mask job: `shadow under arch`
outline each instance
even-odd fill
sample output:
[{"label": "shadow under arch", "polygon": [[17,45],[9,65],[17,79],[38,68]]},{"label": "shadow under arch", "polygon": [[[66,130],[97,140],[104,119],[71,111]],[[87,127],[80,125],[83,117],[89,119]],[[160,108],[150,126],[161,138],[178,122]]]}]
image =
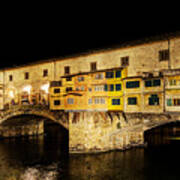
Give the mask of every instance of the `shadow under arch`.
[{"label": "shadow under arch", "polygon": [[149,146],[157,146],[166,145],[175,144],[175,143],[180,145],[180,121],[174,121],[170,122],[166,122],[152,126],[144,131],[144,142]]},{"label": "shadow under arch", "polygon": [[[10,118],[4,121],[1,125],[8,125],[10,124],[11,126],[16,125],[17,122],[22,125],[27,122],[33,121],[36,117],[35,121],[44,121],[44,133],[39,135],[25,136],[19,136],[15,138],[5,138],[1,139],[0,145],[0,149],[2,149],[4,154],[9,157],[14,157],[15,161],[20,162],[21,166],[27,165],[28,166],[39,164],[50,164],[54,162],[58,162],[58,159],[63,159],[62,157],[66,156],[68,155],[69,147],[69,131],[60,124],[50,119],[35,115],[18,115]],[[11,159],[7,160],[11,162]],[[17,120],[16,122],[13,120]]]}]

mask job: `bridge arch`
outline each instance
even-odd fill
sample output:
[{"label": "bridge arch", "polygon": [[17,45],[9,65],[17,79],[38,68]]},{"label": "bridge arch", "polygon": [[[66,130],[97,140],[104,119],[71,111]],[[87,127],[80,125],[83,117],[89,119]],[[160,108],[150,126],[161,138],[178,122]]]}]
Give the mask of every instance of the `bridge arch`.
[{"label": "bridge arch", "polygon": [[46,118],[47,119],[49,119],[59,124],[65,128],[68,129],[68,114],[62,111],[57,111],[59,112],[53,111],[51,111],[47,108],[40,107],[40,108],[35,107],[31,106],[22,106],[18,107],[6,110],[0,113],[0,124],[9,119],[16,116],[27,115],[33,115]]}]

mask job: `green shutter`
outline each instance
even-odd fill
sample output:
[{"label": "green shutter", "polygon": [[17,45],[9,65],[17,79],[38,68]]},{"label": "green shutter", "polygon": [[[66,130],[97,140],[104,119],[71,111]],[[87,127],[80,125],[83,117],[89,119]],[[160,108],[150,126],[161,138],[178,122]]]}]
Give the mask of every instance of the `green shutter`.
[{"label": "green shutter", "polygon": [[172,106],[172,99],[167,99],[167,106]]}]

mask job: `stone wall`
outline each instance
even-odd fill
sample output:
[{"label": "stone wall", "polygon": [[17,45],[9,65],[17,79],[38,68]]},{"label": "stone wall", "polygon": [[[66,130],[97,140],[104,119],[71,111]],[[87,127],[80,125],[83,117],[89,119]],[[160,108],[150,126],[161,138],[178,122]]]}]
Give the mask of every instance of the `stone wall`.
[{"label": "stone wall", "polygon": [[145,131],[158,126],[172,122],[179,121],[180,119],[180,114],[169,114],[161,113],[157,114],[139,113],[133,113],[111,112],[71,112],[69,115],[69,149],[70,153],[88,153],[103,152],[111,150],[124,150],[133,147],[141,147],[145,145],[144,140],[144,133]]},{"label": "stone wall", "polygon": [[143,134],[142,129],[138,129],[131,131],[130,129],[126,131],[122,129],[127,129],[130,125],[125,118],[123,113],[119,112],[83,112],[79,113],[75,112],[71,112],[69,116],[69,149],[70,153],[79,153],[96,152],[100,152],[112,150],[119,149],[123,150],[133,146],[138,146],[143,144]]},{"label": "stone wall", "polygon": [[14,127],[10,126],[6,125],[7,126],[1,125],[0,128],[0,138],[15,137],[26,136],[39,135],[44,133],[44,121],[37,121],[30,124],[20,125],[12,126]]}]

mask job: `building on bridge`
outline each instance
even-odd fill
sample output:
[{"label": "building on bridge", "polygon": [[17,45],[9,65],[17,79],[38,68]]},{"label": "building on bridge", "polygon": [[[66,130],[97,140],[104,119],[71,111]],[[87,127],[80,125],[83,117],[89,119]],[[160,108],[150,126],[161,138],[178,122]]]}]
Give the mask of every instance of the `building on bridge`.
[{"label": "building on bridge", "polygon": [[[129,78],[140,77],[140,88],[142,83],[144,83],[144,74],[154,75],[152,78],[156,78],[156,73],[171,70],[180,68],[180,35],[176,33],[171,35],[167,35],[163,37],[150,38],[145,40],[122,45],[118,47],[110,48],[63,58],[56,58],[37,62],[17,67],[12,67],[0,70],[0,107],[1,109],[19,104],[43,104],[47,105],[51,104],[52,109],[67,109],[71,110],[70,105],[73,98],[80,104],[84,103],[84,108],[72,105],[73,109],[86,110],[101,110],[105,111],[112,110],[118,110],[128,112],[132,112],[137,110],[137,112],[151,112],[153,108],[151,104],[162,104],[164,100],[163,95],[163,84],[162,79],[160,88],[154,86],[148,87],[150,83],[158,83],[158,80],[154,80],[147,82],[147,86],[143,86],[145,90],[136,88],[134,92],[134,99],[129,99],[129,103],[138,103],[136,107],[132,105],[129,106],[126,95],[130,96],[130,90],[124,88],[127,80],[121,80],[124,78]],[[49,84],[54,81],[62,81],[61,93],[55,92],[57,88],[54,87],[54,90],[49,91]],[[145,96],[145,104],[150,101],[150,106],[143,109],[139,106],[141,101]],[[49,100],[50,97],[49,92],[51,93],[57,105],[53,105]],[[124,77],[118,77],[120,74],[117,69],[121,69],[125,72]],[[117,76],[115,79],[110,77],[115,73],[116,73],[114,77]],[[166,108],[160,108],[159,112],[160,112]],[[86,102],[82,101],[85,96],[86,98]],[[84,81],[83,82],[83,77],[87,76]],[[154,95],[152,91],[157,91]],[[95,102],[95,105],[91,104],[91,102]],[[155,112],[158,108],[154,108]],[[61,96],[59,101],[58,96]],[[90,79],[86,80],[88,76]]]}]

